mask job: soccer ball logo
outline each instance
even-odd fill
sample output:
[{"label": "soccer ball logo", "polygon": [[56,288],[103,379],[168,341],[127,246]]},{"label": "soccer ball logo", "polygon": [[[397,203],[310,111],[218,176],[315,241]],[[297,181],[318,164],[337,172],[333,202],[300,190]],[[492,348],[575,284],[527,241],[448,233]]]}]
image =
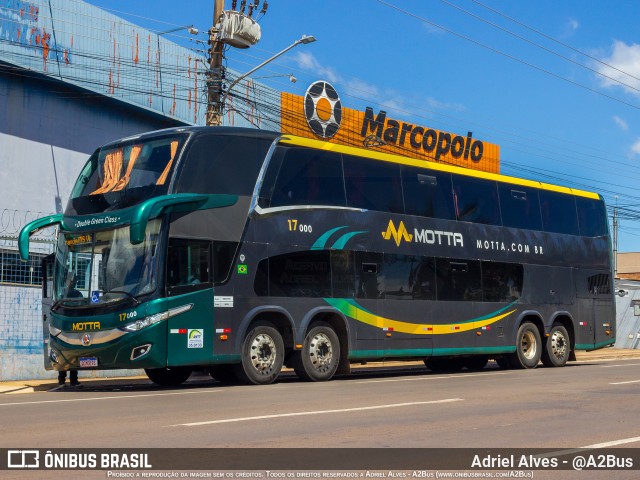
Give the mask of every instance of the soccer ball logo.
[{"label": "soccer ball logo", "polygon": [[305,97],[305,114],[308,125],[315,135],[322,138],[332,138],[337,132],[340,126],[342,111],[341,101],[335,89],[328,82],[322,81],[317,81],[308,88]]}]

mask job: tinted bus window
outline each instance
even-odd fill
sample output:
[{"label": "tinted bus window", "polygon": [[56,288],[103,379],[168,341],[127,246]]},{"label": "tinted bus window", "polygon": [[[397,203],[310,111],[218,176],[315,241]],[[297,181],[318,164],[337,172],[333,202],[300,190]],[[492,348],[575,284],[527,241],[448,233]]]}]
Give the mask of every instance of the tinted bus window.
[{"label": "tinted bus window", "polygon": [[503,302],[512,301],[520,298],[522,292],[523,278],[523,265],[497,262],[482,262],[482,272],[483,300],[487,302]]},{"label": "tinted bus window", "polygon": [[453,175],[454,204],[458,221],[462,221],[486,224],[497,225],[501,225],[500,214],[500,210],[496,183],[492,181],[481,180],[469,177]]},{"label": "tinted bus window", "polygon": [[355,252],[356,291],[356,298],[376,299],[382,297],[384,289],[383,263],[383,256],[381,253],[365,252]]},{"label": "tinted bus window", "polygon": [[418,258],[414,256],[393,254],[384,254],[384,270],[385,274],[384,285],[384,297],[387,299],[394,299],[398,300],[407,299],[412,299],[412,283],[415,270],[418,265]]},{"label": "tinted bus window", "polygon": [[519,228],[535,230],[542,230],[542,224],[538,194],[537,190],[525,187],[499,183],[498,185],[500,202],[500,206],[502,217],[502,224],[506,227]]},{"label": "tinted bus window", "polygon": [[545,231],[549,232],[575,235],[579,234],[575,199],[572,195],[568,195],[544,190],[539,191],[543,228]]},{"label": "tinted bus window", "polygon": [[224,283],[229,279],[229,275],[233,266],[233,261],[238,244],[237,242],[221,241],[213,241],[213,280],[215,285],[219,285]]},{"label": "tinted bus window", "polygon": [[412,298],[419,300],[436,300],[436,262],[434,258],[422,257],[413,272],[411,282]]},{"label": "tinted bus window", "polygon": [[167,268],[166,279],[168,292],[169,296],[182,294],[191,291],[203,289],[211,286],[211,242],[202,240],[180,239],[171,238],[169,242],[167,260]]},{"label": "tinted bus window", "polygon": [[451,301],[481,301],[482,297],[480,261],[436,258],[436,264],[437,286],[437,296],[438,300]]},{"label": "tinted bus window", "polygon": [[433,172],[413,167],[401,166],[402,178],[402,184],[406,214],[435,218],[439,218],[451,220],[455,219],[451,182],[451,177],[450,173]]},{"label": "tinted bus window", "polygon": [[331,297],[331,280],[330,257],[329,251],[302,251],[276,256],[260,261],[254,287],[257,294],[262,295],[292,297]]},{"label": "tinted bus window", "polygon": [[604,236],[607,232],[607,222],[606,209],[603,201],[590,199],[581,197],[576,197],[576,201],[579,225],[581,235],[591,237]]},{"label": "tinted bus window", "polygon": [[197,137],[189,149],[188,156],[182,163],[175,190],[177,193],[186,192],[194,193],[252,195],[258,175],[265,157],[272,142],[270,138],[252,138],[245,136],[221,135],[202,135]]},{"label": "tinted bus window", "polygon": [[355,295],[355,273],[354,256],[353,252],[341,250],[332,250],[330,259],[331,263],[332,296],[336,298],[353,298]]},{"label": "tinted bus window", "polygon": [[[346,206],[341,156],[342,155],[331,152],[301,148],[282,148],[278,147],[277,155],[282,157],[281,164],[273,189],[270,205],[272,207],[291,205],[315,205]],[[267,184],[263,187],[269,188]]]},{"label": "tinted bus window", "polygon": [[372,161],[356,157],[343,155],[346,188],[347,194],[347,205],[351,207],[385,212],[404,213],[400,175],[400,168],[399,164]]}]

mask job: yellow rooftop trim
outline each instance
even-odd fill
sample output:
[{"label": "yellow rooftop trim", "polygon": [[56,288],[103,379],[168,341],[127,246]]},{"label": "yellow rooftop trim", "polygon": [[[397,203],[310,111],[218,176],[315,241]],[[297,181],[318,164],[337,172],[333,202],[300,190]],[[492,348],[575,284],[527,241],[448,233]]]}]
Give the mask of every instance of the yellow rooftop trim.
[{"label": "yellow rooftop trim", "polygon": [[599,200],[600,196],[597,193],[535,181],[477,170],[417,159],[370,150],[348,146],[286,134],[279,139],[281,143],[322,150],[331,151],[377,160],[401,164],[485,179],[557,192]]}]

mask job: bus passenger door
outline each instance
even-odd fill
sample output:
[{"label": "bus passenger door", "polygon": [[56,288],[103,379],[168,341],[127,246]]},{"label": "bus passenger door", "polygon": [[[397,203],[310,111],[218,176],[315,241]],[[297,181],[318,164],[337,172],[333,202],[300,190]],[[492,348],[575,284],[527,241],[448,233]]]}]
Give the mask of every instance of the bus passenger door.
[{"label": "bus passenger door", "polygon": [[385,357],[389,358],[406,356],[429,357],[433,352],[433,321],[432,305],[435,298],[435,265],[432,258],[421,258],[415,255],[403,255],[386,253],[384,257],[384,300],[390,323],[383,328]]},{"label": "bus passenger door", "polygon": [[213,284],[211,262],[211,242],[207,240],[179,239],[171,238],[169,242],[167,261],[167,294],[169,298],[168,309],[188,308],[187,310],[168,319],[167,328],[167,366],[177,366],[200,365],[209,363],[213,354]]},{"label": "bus passenger door", "polygon": [[385,316],[384,287],[383,257],[382,253],[367,252],[355,252],[356,301],[362,308],[358,308],[356,314],[356,335],[357,343],[356,350],[360,352],[361,356],[372,358],[382,357],[384,353],[384,339],[383,324]]},{"label": "bus passenger door", "polygon": [[50,359],[49,345],[50,341],[50,332],[49,328],[50,322],[50,310],[52,305],[53,291],[53,271],[55,255],[53,253],[44,257],[41,262],[42,282],[42,323],[43,353],[44,368],[47,370],[52,370]]}]

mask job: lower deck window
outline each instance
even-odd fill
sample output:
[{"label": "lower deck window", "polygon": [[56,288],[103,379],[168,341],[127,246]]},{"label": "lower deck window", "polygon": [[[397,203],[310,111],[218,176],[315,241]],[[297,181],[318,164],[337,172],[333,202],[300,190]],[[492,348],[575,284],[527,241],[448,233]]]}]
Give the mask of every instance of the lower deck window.
[{"label": "lower deck window", "polygon": [[473,260],[427,257],[369,252],[327,251],[304,251],[275,256],[261,260],[258,266],[254,286],[257,295],[264,296],[325,298],[356,298],[363,299],[412,300],[467,301],[484,302],[508,302],[521,298],[523,287],[523,267],[519,264]]}]

